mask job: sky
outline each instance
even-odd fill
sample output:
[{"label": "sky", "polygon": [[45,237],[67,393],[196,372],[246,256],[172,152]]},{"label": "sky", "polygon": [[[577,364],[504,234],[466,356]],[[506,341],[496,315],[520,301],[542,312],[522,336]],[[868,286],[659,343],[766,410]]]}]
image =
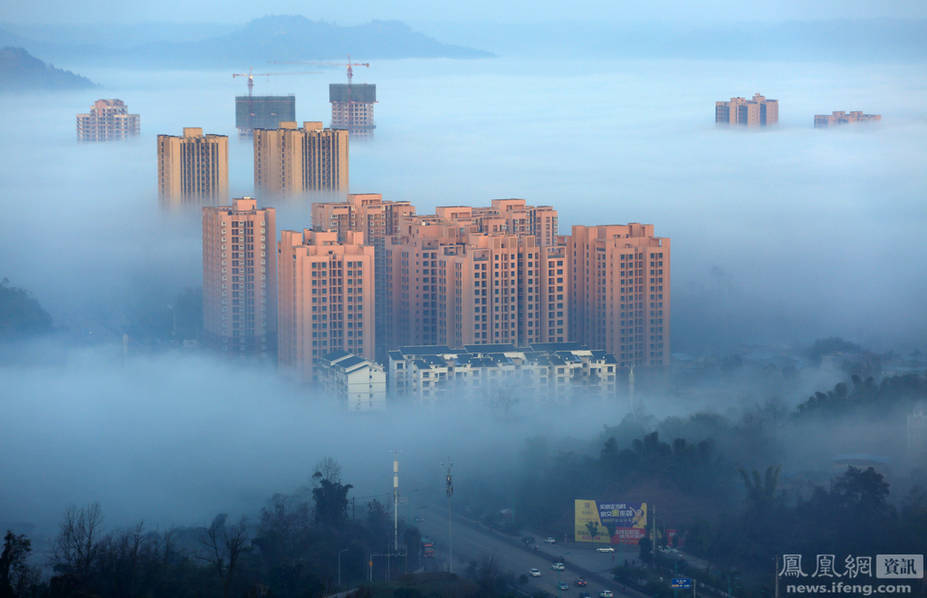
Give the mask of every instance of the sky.
[{"label": "sky", "polygon": [[890,2],[875,0],[825,0],[814,2],[795,0],[754,3],[739,3],[717,0],[686,2],[660,0],[648,2],[588,0],[566,3],[521,0],[501,3],[482,0],[447,4],[421,0],[401,2],[381,2],[374,0],[354,0],[309,4],[294,0],[272,0],[260,3],[259,8],[252,2],[214,0],[191,2],[180,0],[125,2],[117,0],[98,0],[76,3],[65,0],[48,0],[38,3],[21,0],[9,0],[0,6],[0,22],[33,23],[82,23],[105,22],[134,23],[142,21],[236,23],[269,14],[302,14],[310,18],[350,24],[377,19],[399,19],[415,24],[431,21],[479,21],[515,23],[562,21],[672,21],[701,23],[743,21],[770,21],[839,18],[927,18],[927,4],[918,0],[901,0]]}]

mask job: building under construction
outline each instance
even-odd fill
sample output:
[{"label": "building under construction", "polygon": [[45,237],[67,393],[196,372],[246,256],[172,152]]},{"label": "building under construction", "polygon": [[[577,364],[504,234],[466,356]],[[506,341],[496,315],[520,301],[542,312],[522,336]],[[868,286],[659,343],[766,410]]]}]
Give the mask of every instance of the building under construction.
[{"label": "building under construction", "polygon": [[236,126],[241,136],[251,136],[254,129],[278,129],[281,122],[288,122],[295,121],[295,96],[249,96],[236,96]]},{"label": "building under construction", "polygon": [[[329,89],[330,102],[332,107],[331,129],[347,129],[351,135],[362,137],[371,136],[375,127],[374,118],[374,105],[376,101],[376,84],[353,84],[330,84]],[[351,75],[349,70],[349,80]]]}]

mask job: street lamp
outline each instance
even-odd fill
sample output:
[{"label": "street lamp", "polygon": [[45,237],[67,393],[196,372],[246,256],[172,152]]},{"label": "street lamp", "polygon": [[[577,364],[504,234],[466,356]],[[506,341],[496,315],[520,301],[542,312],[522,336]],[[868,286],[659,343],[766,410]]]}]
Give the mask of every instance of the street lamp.
[{"label": "street lamp", "polygon": [[339,550],[337,557],[338,581],[339,590],[342,584],[341,571],[341,554],[350,549],[347,548]]}]

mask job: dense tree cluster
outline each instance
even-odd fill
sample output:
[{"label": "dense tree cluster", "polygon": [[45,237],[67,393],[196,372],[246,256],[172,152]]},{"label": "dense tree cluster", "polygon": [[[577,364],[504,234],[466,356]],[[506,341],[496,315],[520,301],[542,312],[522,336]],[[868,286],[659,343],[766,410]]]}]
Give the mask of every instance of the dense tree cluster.
[{"label": "dense tree cluster", "polygon": [[[274,494],[255,521],[244,517],[233,522],[226,513],[217,515],[207,527],[178,528],[163,532],[145,529],[141,523],[129,529],[104,532],[103,514],[98,504],[67,509],[47,563],[49,571],[44,577],[28,558],[32,547],[29,538],[7,531],[0,559],[0,598],[29,597],[56,598],[73,596],[107,598],[156,597],[308,597],[322,596],[337,589],[339,551],[342,580],[362,580],[367,578],[367,561],[371,553],[383,552],[392,542],[391,518],[382,504],[374,499],[368,503],[366,516],[352,517],[348,510],[350,484],[341,483],[338,465],[329,459],[313,477],[316,486],[290,495]],[[421,539],[416,528],[403,526],[402,541],[410,569],[417,569]]]},{"label": "dense tree cluster", "polygon": [[29,292],[11,285],[8,279],[4,278],[0,283],[0,340],[13,340],[49,332],[52,330],[52,320],[50,316],[39,303]]}]

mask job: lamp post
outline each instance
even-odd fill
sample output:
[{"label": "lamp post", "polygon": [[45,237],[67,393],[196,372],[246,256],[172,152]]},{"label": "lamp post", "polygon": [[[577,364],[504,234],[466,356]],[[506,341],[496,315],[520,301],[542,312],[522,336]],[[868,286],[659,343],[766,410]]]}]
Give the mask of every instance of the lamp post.
[{"label": "lamp post", "polygon": [[337,560],[338,582],[339,590],[342,584],[341,569],[341,554],[350,549],[346,548],[338,551]]}]

